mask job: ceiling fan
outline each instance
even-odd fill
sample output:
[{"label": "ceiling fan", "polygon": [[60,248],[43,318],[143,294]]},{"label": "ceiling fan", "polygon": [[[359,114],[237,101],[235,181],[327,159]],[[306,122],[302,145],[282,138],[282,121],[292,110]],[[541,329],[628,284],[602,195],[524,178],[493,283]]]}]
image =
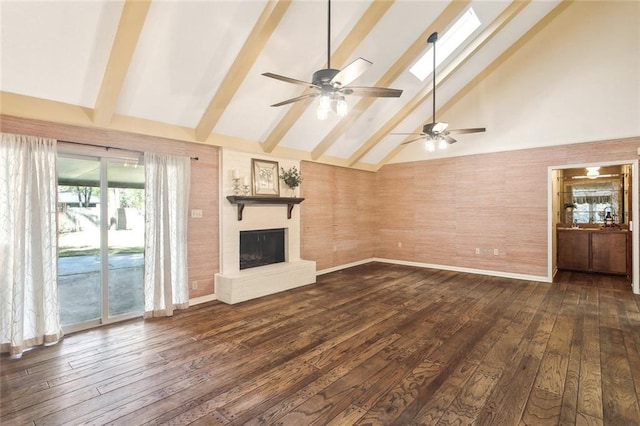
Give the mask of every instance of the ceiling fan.
[{"label": "ceiling fan", "polygon": [[402,143],[401,145],[407,144],[421,140],[426,140],[426,147],[428,151],[434,151],[436,147],[435,142],[438,142],[440,149],[446,148],[447,144],[453,144],[457,140],[453,138],[449,134],[461,134],[485,132],[487,128],[477,128],[457,129],[447,130],[449,123],[440,122],[436,122],[435,111],[436,113],[436,42],[438,39],[438,33],[434,32],[428,37],[428,42],[433,44],[433,85],[432,94],[433,106],[432,123],[425,124],[421,133],[391,133],[394,135],[420,135],[418,137]]},{"label": "ceiling fan", "polygon": [[268,72],[261,75],[290,83],[305,86],[316,90],[312,92],[271,105],[273,107],[281,106],[306,99],[321,96],[318,108],[318,119],[327,119],[328,112],[332,107],[340,117],[347,115],[347,104],[344,95],[353,95],[373,97],[398,97],[402,94],[402,90],[378,87],[348,86],[359,77],[373,64],[369,61],[359,57],[341,70],[331,68],[331,48],[330,44],[331,36],[331,0],[328,1],[327,61],[327,68],[319,70],[313,73],[311,82],[304,81]]}]

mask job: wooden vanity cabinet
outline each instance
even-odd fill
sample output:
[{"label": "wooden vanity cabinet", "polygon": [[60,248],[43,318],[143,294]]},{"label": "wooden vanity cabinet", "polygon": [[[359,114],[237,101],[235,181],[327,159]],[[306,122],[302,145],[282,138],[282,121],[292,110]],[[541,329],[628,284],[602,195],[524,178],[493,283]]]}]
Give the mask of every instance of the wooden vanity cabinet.
[{"label": "wooden vanity cabinet", "polygon": [[557,265],[558,269],[626,275],[630,274],[630,263],[629,259],[630,249],[630,233],[626,231],[611,231],[568,229],[557,229]]}]

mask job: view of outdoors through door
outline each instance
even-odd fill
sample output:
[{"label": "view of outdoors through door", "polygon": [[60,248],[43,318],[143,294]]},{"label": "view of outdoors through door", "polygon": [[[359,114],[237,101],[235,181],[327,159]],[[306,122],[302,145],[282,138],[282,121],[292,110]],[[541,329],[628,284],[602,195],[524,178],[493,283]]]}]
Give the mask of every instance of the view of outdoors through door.
[{"label": "view of outdoors through door", "polygon": [[94,325],[141,315],[143,308],[144,224],[144,168],[136,159],[128,160],[58,155],[58,280],[61,321],[65,328]]}]

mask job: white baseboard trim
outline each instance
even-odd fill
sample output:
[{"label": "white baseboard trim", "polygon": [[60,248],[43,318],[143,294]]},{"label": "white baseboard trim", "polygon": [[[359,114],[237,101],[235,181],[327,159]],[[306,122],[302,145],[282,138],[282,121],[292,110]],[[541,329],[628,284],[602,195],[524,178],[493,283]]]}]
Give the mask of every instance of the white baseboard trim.
[{"label": "white baseboard trim", "polygon": [[317,276],[324,274],[338,271],[352,267],[362,265],[367,263],[376,262],[386,263],[417,267],[467,273],[492,276],[522,280],[544,282],[549,283],[553,281],[545,276],[541,276],[511,273],[500,271],[495,271],[478,269],[426,263],[383,258],[376,258],[374,257],[321,270],[316,272]]},{"label": "white baseboard trim", "polygon": [[[451,266],[399,260],[382,258],[369,258],[317,271],[316,276],[339,271],[345,269],[373,262],[378,262],[425,268],[435,269],[475,274],[492,276],[522,280],[543,282],[551,284],[552,280],[545,276],[539,276],[523,274],[519,274],[470,268],[458,267]],[[217,300],[216,294],[212,294],[190,299],[189,302],[190,306]],[[553,275],[555,276],[557,268]]]},{"label": "white baseboard trim", "polygon": [[492,276],[522,280],[544,282],[549,283],[553,281],[546,276],[538,276],[532,275],[511,273],[499,271],[495,271],[461,267],[450,266],[446,265],[430,264],[425,263],[381,258],[373,258],[372,261],[402,265],[451,271],[475,274]]},{"label": "white baseboard trim", "polygon": [[316,271],[316,276],[338,271],[341,270],[373,262],[375,258],[368,258],[358,261],[354,262],[333,267],[325,269],[318,271]]},{"label": "white baseboard trim", "polygon": [[217,300],[217,298],[215,294],[210,294],[190,299],[189,300],[189,306],[193,306],[195,305],[204,303]]}]

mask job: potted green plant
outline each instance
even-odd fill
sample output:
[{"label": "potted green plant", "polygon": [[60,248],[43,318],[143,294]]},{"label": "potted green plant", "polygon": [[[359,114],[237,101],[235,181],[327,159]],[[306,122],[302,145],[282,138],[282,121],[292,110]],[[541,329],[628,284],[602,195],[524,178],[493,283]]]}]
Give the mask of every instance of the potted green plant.
[{"label": "potted green plant", "polygon": [[299,170],[294,166],[285,171],[283,167],[281,167],[281,172],[280,179],[282,179],[286,185],[290,188],[291,192],[290,196],[295,198],[295,189],[299,186],[302,181],[302,177]]}]

